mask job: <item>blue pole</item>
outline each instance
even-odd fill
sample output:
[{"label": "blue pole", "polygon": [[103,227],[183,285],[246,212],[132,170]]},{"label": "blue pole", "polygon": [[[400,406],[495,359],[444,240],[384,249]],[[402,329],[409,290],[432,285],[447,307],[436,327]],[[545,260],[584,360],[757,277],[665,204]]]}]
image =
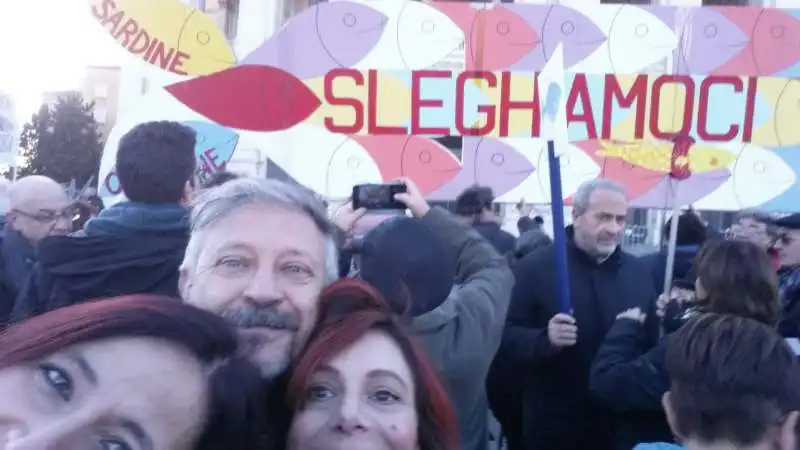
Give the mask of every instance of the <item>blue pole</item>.
[{"label": "blue pole", "polygon": [[556,278],[561,312],[567,314],[571,313],[571,298],[567,257],[567,238],[565,229],[564,212],[560,166],[560,162],[555,153],[555,144],[553,140],[547,141],[550,180],[551,202],[553,225]]}]

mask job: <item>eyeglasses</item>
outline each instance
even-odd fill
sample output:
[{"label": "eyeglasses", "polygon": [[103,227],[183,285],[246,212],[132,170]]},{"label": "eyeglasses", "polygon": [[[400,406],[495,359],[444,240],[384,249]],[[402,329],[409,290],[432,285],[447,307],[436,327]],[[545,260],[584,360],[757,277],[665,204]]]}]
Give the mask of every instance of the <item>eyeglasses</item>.
[{"label": "eyeglasses", "polygon": [[73,205],[66,208],[60,211],[42,210],[32,213],[19,209],[14,209],[10,211],[33,220],[42,224],[52,223],[60,219],[64,219],[72,221],[77,213],[77,208]]}]

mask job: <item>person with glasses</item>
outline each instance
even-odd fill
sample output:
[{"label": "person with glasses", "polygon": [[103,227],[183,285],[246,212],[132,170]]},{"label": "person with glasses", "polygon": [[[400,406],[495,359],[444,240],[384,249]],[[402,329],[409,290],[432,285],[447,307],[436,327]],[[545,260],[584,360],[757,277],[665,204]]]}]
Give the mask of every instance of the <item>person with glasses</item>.
[{"label": "person with glasses", "polygon": [[74,235],[48,238],[38,246],[38,264],[30,281],[19,297],[11,319],[17,321],[55,309],[98,298],[134,294],[151,294],[178,297],[178,272],[189,238],[189,202],[193,196],[197,163],[195,154],[196,136],[192,129],[178,122],[145,122],[134,127],[119,140],[115,168],[126,201],[119,202],[105,209],[87,222],[82,230]]},{"label": "person with glasses", "polygon": [[784,314],[784,318],[779,327],[779,331],[786,337],[800,337],[800,212],[773,221],[772,224],[778,229],[774,247],[780,259],[780,268],[778,272],[779,280],[779,292]]},{"label": "person with glasses", "polygon": [[72,231],[72,219],[73,213],[70,200],[64,188],[56,181],[44,176],[34,175],[21,178],[8,189],[8,210],[0,237],[0,290],[2,294],[0,298],[0,323],[6,322],[14,306],[14,301],[24,286],[36,262],[35,248],[43,238],[53,235],[66,235]]}]

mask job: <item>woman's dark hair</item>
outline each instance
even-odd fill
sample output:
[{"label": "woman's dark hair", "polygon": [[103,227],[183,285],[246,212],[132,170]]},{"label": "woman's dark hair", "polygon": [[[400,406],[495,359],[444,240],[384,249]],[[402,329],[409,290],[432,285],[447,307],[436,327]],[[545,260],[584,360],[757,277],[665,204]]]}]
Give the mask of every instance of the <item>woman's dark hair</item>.
[{"label": "woman's dark hair", "polygon": [[45,357],[75,345],[106,339],[134,337],[162,339],[183,348],[207,366],[214,365],[208,376],[209,392],[208,417],[195,449],[200,450],[248,450],[256,447],[260,438],[261,414],[262,406],[260,402],[262,382],[258,371],[245,357],[237,356],[238,341],[234,330],[221,318],[211,313],[192,307],[172,298],[149,295],[136,295],[83,303],[34,317],[4,330],[0,337],[0,370]]},{"label": "woman's dark hair", "polygon": [[753,319],[769,325],[776,325],[779,319],[780,308],[777,277],[766,252],[753,243],[734,240],[711,240],[704,245],[698,253],[695,262],[697,276],[708,298],[700,299],[705,310],[720,314],[729,314]]},{"label": "woman's dark hair", "polygon": [[303,406],[304,392],[317,370],[334,356],[350,347],[370,331],[379,331],[387,335],[398,344],[415,379],[416,390],[415,394],[418,419],[418,442],[420,450],[454,450],[458,448],[458,437],[457,424],[448,396],[423,352],[415,345],[407,332],[392,317],[381,295],[367,284],[357,280],[340,280],[330,286],[321,294],[320,319],[303,352],[293,366],[288,389],[288,405],[295,412]]}]

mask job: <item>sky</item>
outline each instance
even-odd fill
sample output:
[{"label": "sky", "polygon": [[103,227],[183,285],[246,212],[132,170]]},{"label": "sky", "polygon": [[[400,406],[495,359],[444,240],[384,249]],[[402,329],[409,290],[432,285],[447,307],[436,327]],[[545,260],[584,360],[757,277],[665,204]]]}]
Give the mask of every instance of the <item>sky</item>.
[{"label": "sky", "polygon": [[18,126],[27,122],[40,105],[42,92],[78,88],[86,65],[124,65],[125,53],[92,17],[89,0],[0,0],[0,54],[2,58],[0,65],[0,91],[12,96],[16,102]]}]

